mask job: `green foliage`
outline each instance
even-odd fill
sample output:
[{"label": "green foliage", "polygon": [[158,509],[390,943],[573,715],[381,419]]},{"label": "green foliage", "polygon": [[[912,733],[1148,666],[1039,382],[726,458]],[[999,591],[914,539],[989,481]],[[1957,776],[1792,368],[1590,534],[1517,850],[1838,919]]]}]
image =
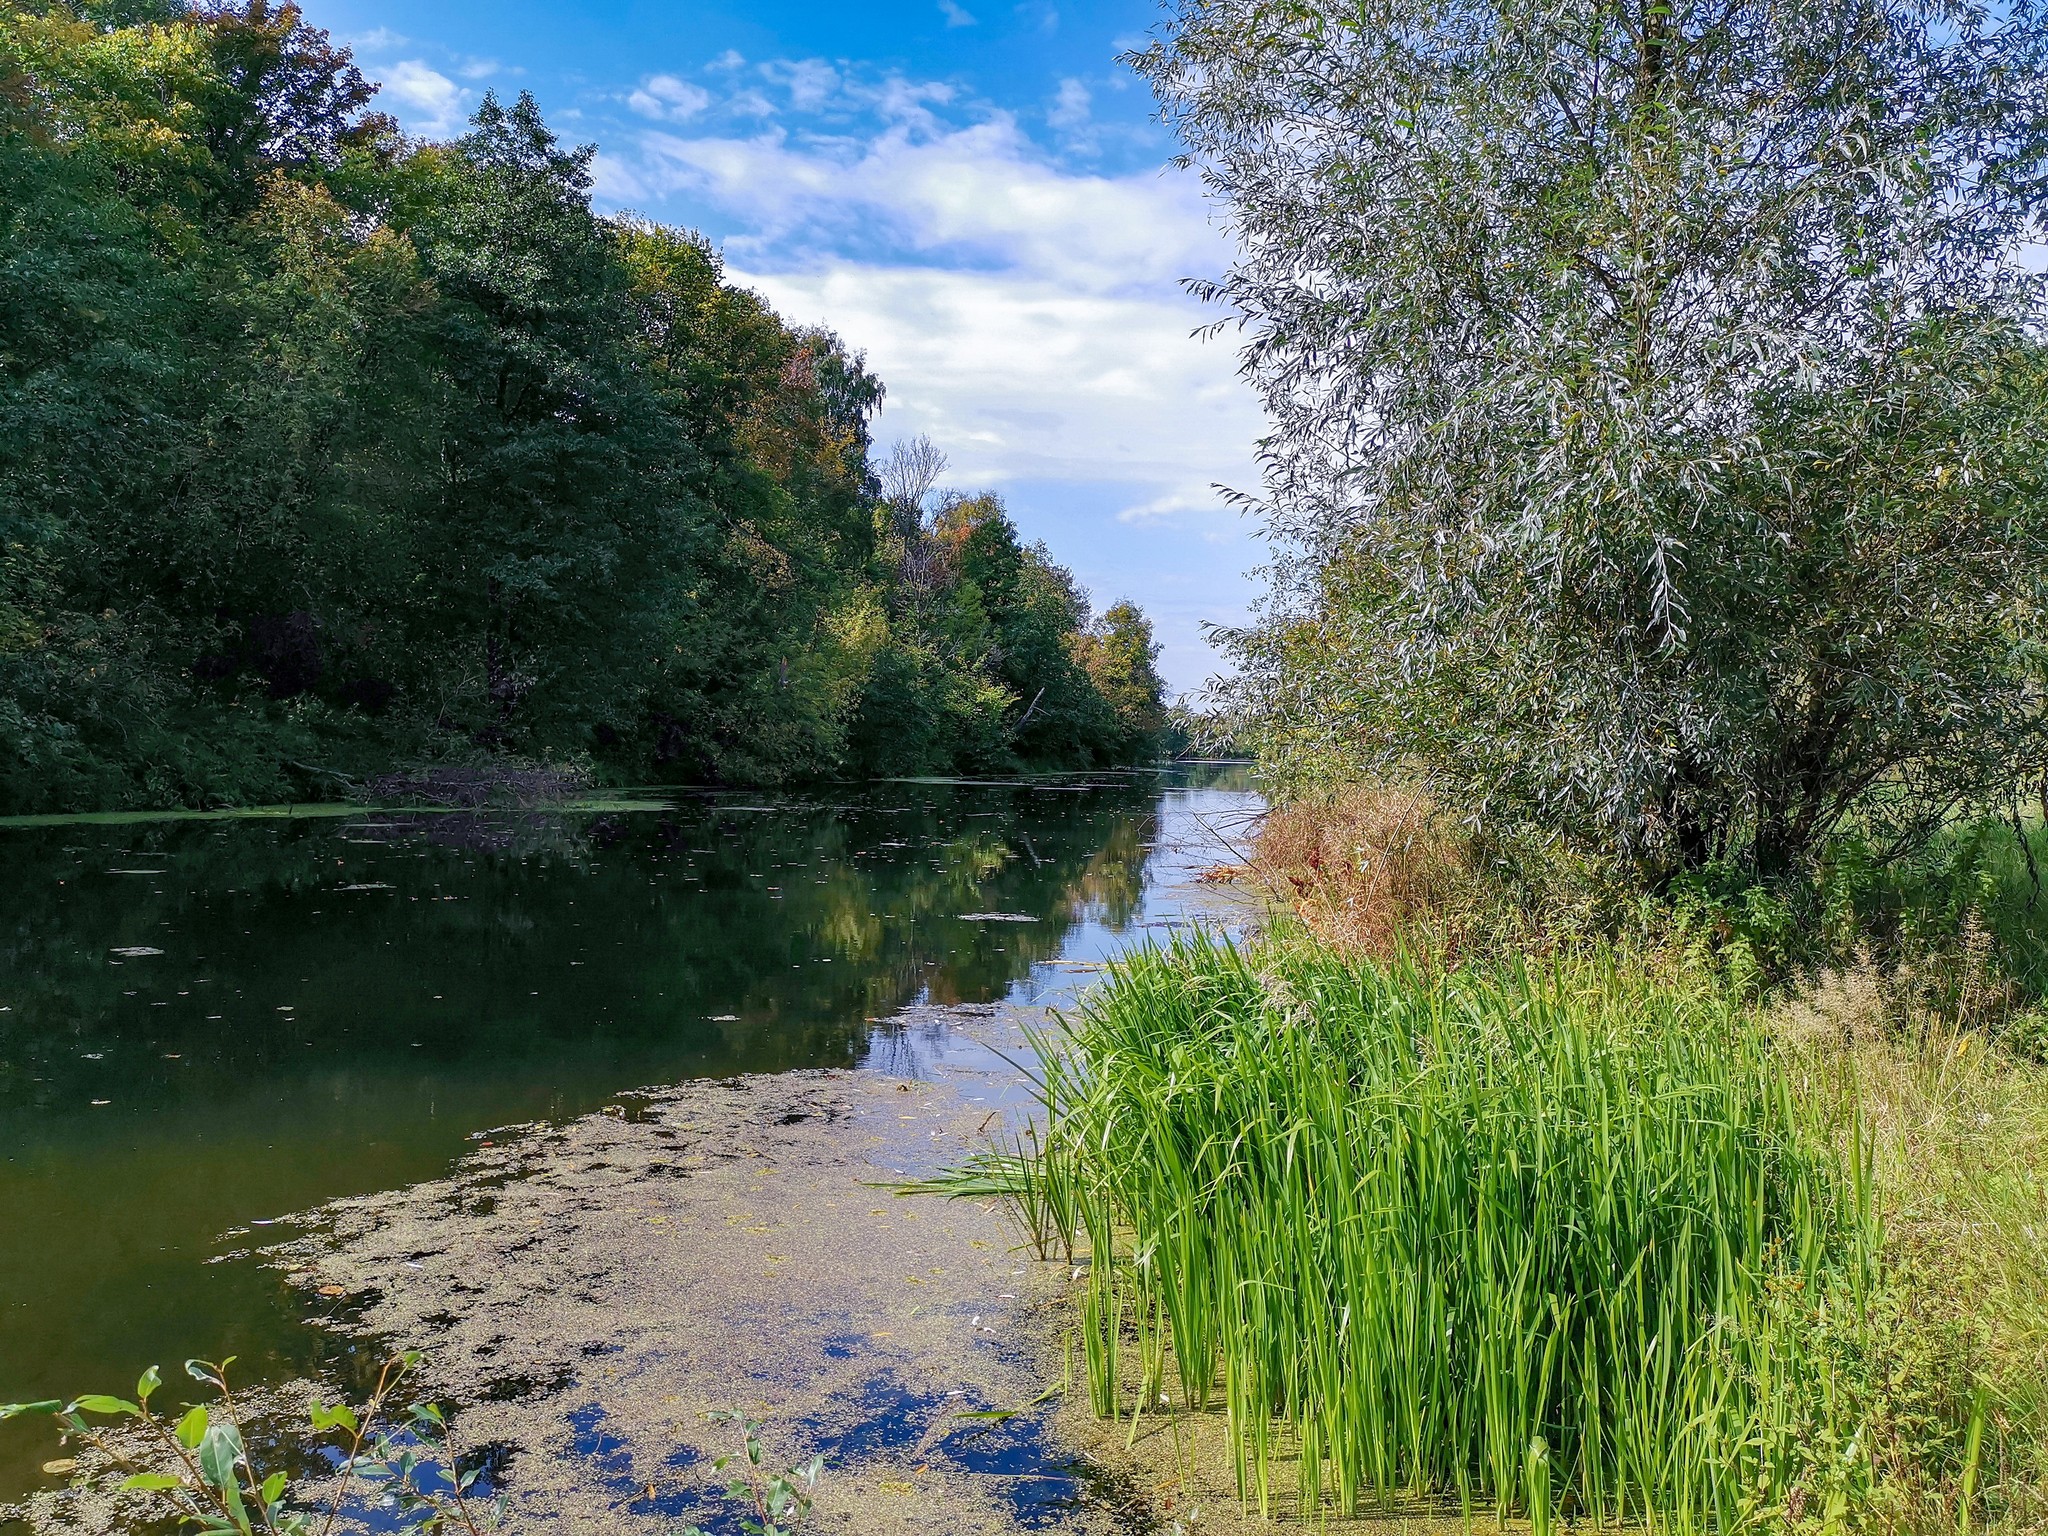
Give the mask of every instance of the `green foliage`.
[{"label": "green foliage", "polygon": [[1163,693],[1149,624],[1133,605],[1121,602],[1095,621],[1087,595],[1043,545],[1024,545],[998,497],[949,494],[928,519],[921,505],[889,504],[881,533],[883,558],[899,572],[885,640],[875,656],[873,682],[854,728],[855,756],[888,773],[934,754],[966,771],[1008,771],[1023,766],[1078,768],[1152,759],[1165,745]]},{"label": "green foliage", "polygon": [[1888,854],[1855,832],[1839,835],[1799,876],[1762,884],[1740,865],[1711,864],[1673,882],[1668,909],[1675,936],[1723,966],[1739,990],[1791,981],[1820,972],[1864,971],[1882,981],[1879,1023],[1894,1031],[1971,1028],[1999,1035],[2023,1055],[2036,1052],[2048,1003],[2048,915],[2040,882],[2044,835],[2038,826],[1978,819],[1946,827],[1906,853]]},{"label": "green foliage", "polygon": [[1263,622],[1234,636],[1244,672],[1232,695],[1250,741],[1285,776],[1413,780],[1462,815],[1537,831],[1654,883],[1718,861],[1776,879],[1854,824],[1884,853],[1906,848],[1962,809],[1996,809],[2039,771],[2048,725],[2039,703],[2048,597],[2048,402],[2028,241],[2038,239],[2048,148],[2048,13],[2031,1],[1989,8],[1937,0],[1782,5],[1774,0],[1437,5],[1429,0],[1180,0],[1159,44],[1136,58],[1241,237],[1238,261],[1208,292],[1249,329],[1243,367],[1269,406],[1265,505],[1280,554]]},{"label": "green foliage", "polygon": [[965,574],[920,587],[888,552],[868,431],[883,388],[831,333],[791,327],[725,277],[701,238],[591,211],[587,149],[559,145],[531,99],[484,101],[467,134],[449,144],[408,141],[380,114],[351,59],[290,7],[0,3],[0,541],[0,812],[312,799],[399,762],[509,758],[590,766],[609,777],[770,782],[850,773],[1093,763],[1145,751],[1141,701],[1110,707],[1071,659],[1087,614],[1065,573],[992,526]]},{"label": "green foliage", "polygon": [[475,1536],[503,1522],[503,1500],[485,1509],[473,1493],[480,1471],[463,1467],[443,1414],[432,1403],[416,1403],[397,1414],[391,1397],[422,1357],[406,1352],[386,1363],[362,1408],[313,1401],[308,1419],[314,1434],[332,1436],[339,1463],[332,1489],[321,1501],[305,1501],[284,1471],[262,1475],[253,1461],[226,1374],[233,1360],[185,1362],[187,1375],[216,1394],[212,1404],[193,1404],[174,1420],[150,1407],[163,1379],[154,1365],[142,1374],[133,1402],[101,1394],[87,1394],[71,1401],[0,1404],[0,1418],[47,1414],[55,1417],[67,1438],[88,1447],[97,1459],[84,1475],[133,1496],[146,1521],[164,1518],[212,1536],[329,1536],[352,1493],[365,1487],[386,1511],[395,1530],[423,1534],[460,1531]]},{"label": "green foliage", "polygon": [[1263,1511],[1289,1494],[1276,1484],[1288,1443],[1299,1449],[1293,1498],[1307,1512],[1401,1495],[1457,1498],[1507,1515],[1714,1523],[1727,1530],[1824,1509],[1832,1522],[1879,1481],[1862,1432],[1877,1355],[1863,1322],[1877,1254],[1862,1171],[1795,1095],[1763,1035],[1706,984],[1655,982],[1613,958],[1547,969],[1466,969],[1437,977],[1280,945],[1247,954],[1201,938],[1131,959],[1044,1050],[1047,1141],[969,1171],[959,1192],[1011,1191],[1049,1243],[1085,1228],[1088,1251],[1082,1326],[1091,1392],[1098,1413],[1157,1411],[1170,1357],[1184,1410],[1219,1402],[1229,1417],[1241,1488]]},{"label": "green foliage", "polygon": [[[759,1433],[762,1423],[738,1411],[714,1411],[706,1416],[714,1422],[729,1422],[737,1428],[742,1442],[742,1466],[724,1490],[724,1498],[748,1512],[740,1516],[740,1528],[749,1536],[795,1536],[812,1514],[814,1491],[825,1462],[823,1456],[815,1456],[798,1466],[772,1472],[766,1468]],[[712,1469],[722,1474],[736,1460],[732,1455],[715,1458]],[[707,1536],[701,1526],[692,1525],[683,1536]]]}]

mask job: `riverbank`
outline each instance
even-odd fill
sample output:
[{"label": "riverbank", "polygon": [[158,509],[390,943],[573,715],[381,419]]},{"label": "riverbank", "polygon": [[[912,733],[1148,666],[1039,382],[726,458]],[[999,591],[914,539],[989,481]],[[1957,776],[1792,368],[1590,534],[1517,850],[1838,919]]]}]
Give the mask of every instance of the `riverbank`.
[{"label": "riverbank", "polygon": [[958,1190],[1002,1195],[1089,1283],[1073,1314],[1101,1446],[1126,1438],[1177,1473],[1166,1495],[1234,1507],[1239,1486],[1283,1519],[1381,1510],[1516,1522],[1668,1520],[1731,1532],[2037,1530],[2048,1507],[2047,1070],[2040,1047],[2042,926],[2020,834],[1969,828],[1858,887],[1827,889],[1834,930],[1802,921],[1809,891],[1762,891],[1728,914],[1696,895],[1642,912],[1638,931],[1600,933],[1489,878],[1440,827],[1382,806],[1304,806],[1270,817],[1253,877],[1296,912],[1264,943],[1135,957],[1096,993],[1054,1071],[1049,1131],[1026,1157],[985,1159],[954,1181]]}]

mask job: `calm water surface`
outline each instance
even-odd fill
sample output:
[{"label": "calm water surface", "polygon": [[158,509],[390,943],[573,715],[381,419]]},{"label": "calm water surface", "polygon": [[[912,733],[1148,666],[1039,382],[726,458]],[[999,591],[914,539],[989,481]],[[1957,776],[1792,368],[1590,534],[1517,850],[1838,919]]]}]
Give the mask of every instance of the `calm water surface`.
[{"label": "calm water surface", "polygon": [[[247,1252],[286,1233],[274,1219],[331,1198],[438,1177],[478,1133],[508,1123],[589,1113],[623,1090],[688,1077],[826,1066],[904,1065],[910,1044],[880,1021],[907,1003],[1058,997],[1077,984],[1073,961],[1105,957],[1185,917],[1186,880],[1222,855],[1213,839],[1258,806],[1238,769],[1196,768],[996,784],[890,783],[825,799],[683,794],[650,811],[379,813],[308,819],[0,827],[0,1400],[127,1389],[145,1364],[235,1353],[249,1378],[271,1378],[327,1363],[333,1337],[305,1325],[298,1296]],[[35,1484],[52,1442],[46,1424],[0,1426],[0,1502]]]}]

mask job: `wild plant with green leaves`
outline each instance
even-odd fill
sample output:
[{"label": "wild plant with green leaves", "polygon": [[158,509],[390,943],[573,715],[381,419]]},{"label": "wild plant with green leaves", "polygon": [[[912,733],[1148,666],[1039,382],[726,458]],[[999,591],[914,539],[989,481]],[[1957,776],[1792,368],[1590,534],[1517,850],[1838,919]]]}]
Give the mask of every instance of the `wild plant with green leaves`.
[{"label": "wild plant with green leaves", "polygon": [[974,1190],[1010,1189],[1028,1220],[1077,1218],[1089,1248],[1081,1324],[1090,1394],[1098,1414],[1155,1412],[1173,1375],[1182,1407],[1227,1413],[1242,1494],[1263,1511],[1291,1498],[1306,1510],[1416,1497],[1511,1512],[1736,1528],[1787,1508],[1840,1513],[1870,1494],[1876,1477],[1852,1379],[1877,1241],[1860,1166],[1797,1100],[1767,1041],[1709,987],[1651,980],[1613,960],[1428,974],[1281,944],[1244,952],[1204,936],[1125,961],[1056,1038],[1045,1040],[1045,1141],[966,1171]]},{"label": "wild plant with green leaves", "polygon": [[90,1393],[71,1400],[0,1404],[0,1419],[43,1413],[55,1417],[67,1439],[89,1449],[96,1461],[83,1475],[146,1501],[147,1518],[166,1518],[211,1536],[331,1536],[352,1496],[363,1492],[395,1518],[395,1529],[413,1533],[458,1532],[477,1536],[503,1522],[504,1500],[484,1500],[474,1491],[480,1470],[465,1468],[442,1410],[426,1401],[395,1411],[392,1396],[422,1357],[407,1351],[386,1362],[362,1407],[313,1401],[308,1412],[311,1431],[334,1438],[339,1474],[322,1498],[305,1498],[285,1470],[261,1471],[251,1456],[242,1412],[228,1384],[227,1370],[234,1360],[185,1362],[187,1375],[216,1394],[212,1404],[189,1404],[175,1417],[151,1407],[164,1382],[154,1365],[140,1376],[133,1400]]},{"label": "wild plant with green leaves", "polygon": [[[715,1457],[712,1470],[721,1474],[737,1460],[742,1463],[723,1491],[723,1499],[740,1510],[740,1527],[747,1536],[796,1536],[813,1513],[815,1488],[824,1468],[824,1457],[818,1454],[793,1467],[772,1469],[766,1460],[760,1434],[763,1422],[737,1410],[720,1410],[705,1415],[713,1423],[729,1423],[737,1428],[741,1442],[740,1454]],[[700,1525],[691,1525],[682,1536],[709,1536]]]}]

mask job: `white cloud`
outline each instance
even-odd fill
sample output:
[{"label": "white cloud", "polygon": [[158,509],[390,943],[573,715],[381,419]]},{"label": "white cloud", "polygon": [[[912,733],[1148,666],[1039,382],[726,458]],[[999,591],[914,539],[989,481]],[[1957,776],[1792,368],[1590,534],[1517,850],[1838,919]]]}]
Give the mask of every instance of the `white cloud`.
[{"label": "white cloud", "polygon": [[669,74],[658,74],[648,78],[626,98],[628,106],[639,115],[657,120],[682,121],[703,111],[710,104],[711,96],[703,89]]},{"label": "white cloud", "polygon": [[1067,173],[1041,158],[1006,115],[931,136],[895,126],[860,144],[797,145],[779,131],[753,138],[685,137],[653,131],[642,136],[632,175],[646,196],[687,192],[716,201],[750,230],[731,243],[742,250],[835,246],[884,234],[917,252],[966,258],[1050,276],[1086,292],[1129,287],[1170,288],[1180,277],[1219,269],[1226,253],[1190,178],[1148,172],[1115,178]]},{"label": "white cloud", "polygon": [[1070,77],[1062,80],[1053,104],[1047,111],[1046,120],[1053,128],[1071,131],[1085,128],[1090,123],[1092,100],[1088,88],[1081,80]]},{"label": "white cloud", "polygon": [[1238,478],[1236,481],[1208,482],[1199,488],[1183,487],[1167,491],[1124,508],[1116,514],[1117,522],[1133,526],[1147,526],[1187,521],[1190,514],[1205,516],[1224,510],[1227,506],[1215,488],[1218,483],[1229,484],[1234,489],[1243,489],[1249,482]]},{"label": "white cloud", "polygon": [[940,125],[928,107],[951,104],[956,94],[951,84],[934,81],[913,81],[893,72],[875,86],[849,84],[847,94],[852,99],[870,106],[887,122],[928,131],[937,131]]},{"label": "white cloud", "polygon": [[1158,517],[1216,507],[1211,481],[1245,479],[1259,422],[1254,402],[1235,379],[1229,346],[1193,340],[1189,307],[1170,292],[1152,296],[1080,293],[1055,280],[1026,274],[944,271],[829,260],[801,272],[734,271],[735,279],[754,287],[792,319],[827,322],[867,358],[890,389],[886,413],[891,433],[928,433],[947,450],[962,482],[999,484],[1030,479],[1121,483]]},{"label": "white cloud", "polygon": [[938,8],[944,17],[948,28],[954,28],[975,25],[978,19],[955,0],[938,0]]},{"label": "white cloud", "polygon": [[388,28],[380,26],[364,33],[344,36],[338,40],[345,46],[357,51],[386,52],[405,47],[410,42],[408,38]]},{"label": "white cloud", "polygon": [[503,67],[500,61],[494,58],[467,58],[458,68],[458,72],[464,79],[475,80],[486,78],[501,71]]},{"label": "white cloud", "polygon": [[400,104],[399,117],[408,130],[427,137],[445,137],[460,130],[468,117],[474,95],[422,61],[412,60],[398,62],[383,71],[383,90]]},{"label": "white cloud", "polygon": [[823,59],[768,61],[759,66],[759,72],[765,78],[788,89],[792,109],[801,112],[815,112],[827,105],[840,90],[842,79],[840,72]]}]

